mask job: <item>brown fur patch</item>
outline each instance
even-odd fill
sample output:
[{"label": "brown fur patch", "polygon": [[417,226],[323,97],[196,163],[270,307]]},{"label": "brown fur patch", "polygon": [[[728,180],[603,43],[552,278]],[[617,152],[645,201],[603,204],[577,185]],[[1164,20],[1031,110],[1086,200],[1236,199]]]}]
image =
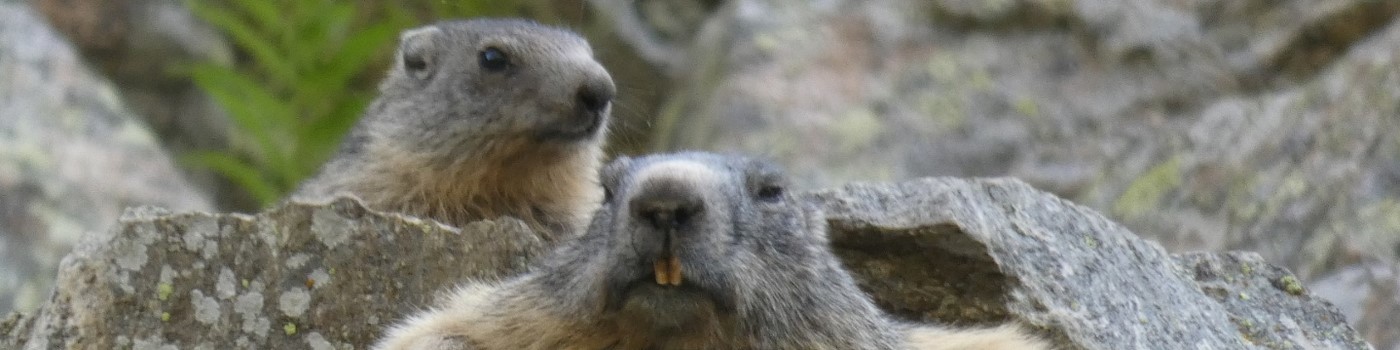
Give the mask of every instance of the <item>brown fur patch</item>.
[{"label": "brown fur patch", "polygon": [[392,142],[377,143],[369,148],[368,158],[386,160],[377,163],[348,188],[376,209],[394,211],[433,219],[459,226],[473,221],[509,216],[521,219],[535,228],[555,232],[576,232],[582,229],[592,209],[601,198],[596,172],[602,151],[594,143],[580,144],[543,145],[524,136],[503,140],[496,140],[480,144],[475,153],[450,164],[394,147]]}]

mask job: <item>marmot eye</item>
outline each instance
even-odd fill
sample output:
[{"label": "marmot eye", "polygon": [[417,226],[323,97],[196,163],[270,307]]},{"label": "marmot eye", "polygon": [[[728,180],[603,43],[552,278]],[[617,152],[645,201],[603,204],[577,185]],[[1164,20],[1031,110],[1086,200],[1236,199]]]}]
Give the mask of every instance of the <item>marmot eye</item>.
[{"label": "marmot eye", "polygon": [[402,58],[404,66],[407,70],[416,72],[421,71],[427,68],[427,62],[420,55],[410,54],[404,54]]},{"label": "marmot eye", "polygon": [[604,194],[603,203],[612,203],[613,201],[613,192],[611,188],[607,186],[603,186]]},{"label": "marmot eye", "polygon": [[498,49],[493,47],[488,47],[480,52],[479,59],[479,63],[481,67],[489,71],[496,72],[502,71],[510,65],[509,57],[505,53]]},{"label": "marmot eye", "polygon": [[758,190],[756,194],[759,200],[767,202],[773,202],[781,199],[783,192],[783,187],[776,185],[765,185]]}]

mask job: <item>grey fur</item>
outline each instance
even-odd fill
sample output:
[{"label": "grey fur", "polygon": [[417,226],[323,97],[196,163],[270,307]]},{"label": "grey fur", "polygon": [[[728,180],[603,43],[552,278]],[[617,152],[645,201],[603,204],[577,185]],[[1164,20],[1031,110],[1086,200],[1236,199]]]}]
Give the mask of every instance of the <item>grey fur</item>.
[{"label": "grey fur", "polygon": [[[569,245],[536,277],[525,282],[543,287],[522,289],[541,292],[558,313],[578,315],[596,322],[614,322],[628,336],[620,337],[621,348],[815,348],[819,345],[851,349],[863,347],[893,348],[898,337],[895,329],[884,324],[879,311],[862,293],[827,248],[824,222],[813,208],[780,194],[770,202],[758,199],[758,193],[764,186],[782,186],[784,179],[769,163],[697,153],[617,160],[604,172],[604,181],[614,198],[597,211],[587,235],[576,244]],[[705,208],[675,230],[676,250],[685,278],[680,287],[660,286],[654,282],[653,263],[661,254],[664,234],[637,217],[632,206],[643,196],[700,199]],[[706,165],[722,178],[712,182],[673,176],[636,177],[639,171],[658,163],[678,160]]]},{"label": "grey fur", "polygon": [[[570,31],[523,20],[501,19],[474,19],[443,22],[407,30],[401,36],[395,64],[379,87],[379,93],[332,159],[311,179],[304,182],[292,198],[300,200],[324,200],[337,195],[354,195],[376,209],[405,212],[455,224],[504,215],[519,217],[541,228],[560,230],[578,228],[597,199],[595,176],[615,88],[609,74],[593,57],[587,41]],[[488,49],[498,50],[507,56],[510,65],[499,71],[486,68],[481,55]]]}]

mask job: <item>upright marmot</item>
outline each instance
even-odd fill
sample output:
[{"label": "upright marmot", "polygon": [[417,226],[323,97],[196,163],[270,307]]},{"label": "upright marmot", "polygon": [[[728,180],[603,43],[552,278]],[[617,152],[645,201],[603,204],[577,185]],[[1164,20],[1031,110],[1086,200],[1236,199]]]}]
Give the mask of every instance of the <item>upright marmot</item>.
[{"label": "upright marmot", "polygon": [[350,193],[375,209],[405,213],[459,225],[472,221],[507,215],[517,217],[540,229],[553,231],[582,229],[590,212],[602,195],[596,183],[603,139],[616,89],[608,72],[595,60],[589,44],[573,32],[524,20],[477,19],[436,23],[403,32],[395,62],[375,99],[333,158],[313,178],[303,183],[292,198],[298,200],[321,200]]},{"label": "upright marmot", "polygon": [[825,221],[815,207],[783,193],[784,177],[768,163],[697,153],[618,160],[606,167],[602,176],[607,195],[586,233],[563,245],[532,272],[499,284],[473,284],[458,290],[442,308],[422,313],[391,330],[376,349],[1021,349],[1048,349],[1047,344],[1010,326],[985,329],[960,329],[904,324],[885,316],[857,286],[828,248]]}]

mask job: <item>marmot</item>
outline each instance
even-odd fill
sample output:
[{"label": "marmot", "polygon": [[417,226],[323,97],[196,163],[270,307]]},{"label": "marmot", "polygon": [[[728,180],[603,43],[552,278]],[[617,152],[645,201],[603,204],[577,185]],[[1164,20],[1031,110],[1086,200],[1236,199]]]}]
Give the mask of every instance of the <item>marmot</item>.
[{"label": "marmot", "polygon": [[982,329],[960,329],[904,324],[884,315],[859,288],[828,247],[825,219],[815,206],[784,193],[785,177],[770,163],[698,152],[633,159],[621,158],[606,166],[601,175],[606,194],[587,231],[562,245],[531,272],[500,283],[474,283],[457,290],[441,308],[420,313],[390,330],[376,349],[972,349],[1049,349],[1048,345],[1013,326]]},{"label": "marmot", "polygon": [[511,215],[548,232],[581,231],[601,196],[596,177],[601,161],[603,140],[616,90],[610,74],[594,59],[592,49],[584,39],[568,30],[517,19],[475,19],[442,22],[402,32],[395,63],[371,104],[336,153],[314,177],[302,183],[291,199],[317,201],[340,195],[353,195],[374,209],[406,213],[457,225],[482,219]]}]

